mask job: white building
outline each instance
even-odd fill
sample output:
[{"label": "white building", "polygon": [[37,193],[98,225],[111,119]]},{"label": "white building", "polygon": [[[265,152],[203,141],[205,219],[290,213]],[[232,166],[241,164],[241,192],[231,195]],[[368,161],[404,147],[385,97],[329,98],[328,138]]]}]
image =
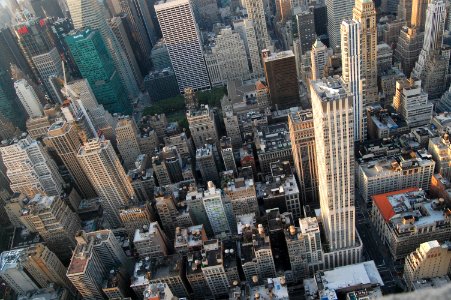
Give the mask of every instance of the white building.
[{"label": "white building", "polygon": [[95,139],[84,144],[80,149],[77,155],[83,169],[87,175],[96,192],[102,201],[102,205],[106,213],[106,216],[111,226],[120,226],[121,222],[119,214],[119,210],[128,204],[130,199],[135,196],[133,188],[109,140],[99,139]]},{"label": "white building", "polygon": [[352,103],[353,99],[346,91],[343,84],[337,79],[329,77],[330,78],[318,81],[311,81],[310,85],[312,101],[313,117],[315,129],[316,150],[317,156],[323,161],[318,166],[319,190],[320,198],[321,214],[326,236],[332,251],[339,249],[354,247],[356,243],[354,193],[354,134],[353,127],[354,117]]},{"label": "white building", "polygon": [[354,20],[345,19],[341,24],[341,48],[342,70],[343,68],[342,78],[347,90],[353,97],[354,121],[354,137],[355,141],[364,141],[366,138],[366,110],[364,109],[363,96],[363,92],[364,84],[362,80],[361,72],[363,69],[361,65],[362,57],[361,53],[360,38],[361,24]]},{"label": "white building", "polygon": [[257,38],[255,29],[253,21],[248,19],[241,19],[233,22],[233,26],[235,31],[239,33],[244,43],[248,59],[251,63],[251,67],[252,75],[257,78],[263,76],[264,72],[263,71],[262,63],[260,57],[260,52],[258,46]]},{"label": "white building", "polygon": [[20,293],[24,294],[40,288],[37,284],[29,274],[24,269],[20,267],[20,257],[26,252],[26,248],[22,248],[16,250],[6,251],[2,252],[0,256],[0,276],[16,293]]},{"label": "white building", "polygon": [[214,235],[220,235],[222,234],[231,235],[232,231],[231,226],[231,222],[229,222],[229,218],[226,205],[222,195],[222,191],[220,189],[216,189],[216,187],[210,180],[208,183],[208,189],[204,192],[202,201]]},{"label": "white building", "polygon": [[58,171],[57,165],[50,157],[41,144],[28,136],[14,143],[0,147],[0,152],[2,157],[3,163],[7,169],[6,174],[10,181],[10,188],[15,192],[22,193],[32,198],[36,193],[40,193],[52,196],[59,196],[63,191],[63,186],[64,182]]},{"label": "white building", "polygon": [[163,0],[156,3],[155,9],[163,36],[167,47],[172,65],[177,78],[178,85],[181,93],[188,87],[197,90],[206,89],[210,88],[210,84],[209,77],[203,56],[200,33],[195,20],[193,8],[191,2],[187,0]]},{"label": "white building", "polygon": [[271,42],[267,27],[266,17],[265,12],[265,0],[244,0],[244,6],[246,9],[248,15],[248,19],[253,22],[253,26],[255,30],[256,37],[259,53],[265,49],[267,49],[271,46]]},{"label": "white building", "polygon": [[129,170],[133,168],[137,158],[141,153],[139,146],[138,139],[138,129],[134,119],[127,116],[119,119],[116,126],[115,130],[116,134],[117,146],[125,167]]},{"label": "white building", "polygon": [[25,110],[30,118],[40,117],[43,116],[43,108],[41,103],[36,93],[31,85],[24,79],[20,79],[14,83],[14,87],[17,95]]}]

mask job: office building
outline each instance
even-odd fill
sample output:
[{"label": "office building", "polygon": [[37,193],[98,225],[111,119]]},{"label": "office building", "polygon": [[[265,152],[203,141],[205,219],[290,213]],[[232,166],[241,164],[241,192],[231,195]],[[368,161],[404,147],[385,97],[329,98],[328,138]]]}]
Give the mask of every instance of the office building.
[{"label": "office building", "polygon": [[177,221],[178,211],[172,195],[164,195],[155,198],[156,203],[155,204],[155,208],[157,212],[161,222],[163,229],[170,241],[174,240],[175,230],[177,225]]},{"label": "office building", "polygon": [[169,98],[179,95],[179,89],[174,71],[170,68],[165,68],[149,72],[144,79],[144,85],[149,94],[151,101],[155,102]]},{"label": "office building", "polygon": [[169,172],[165,163],[161,155],[157,155],[152,157],[152,168],[158,181],[158,186],[162,187],[171,184],[171,180],[170,177]]},{"label": "office building", "polygon": [[[105,17],[104,10],[100,3],[87,0],[69,0],[67,3],[73,23],[75,29],[80,33],[84,31],[82,39],[86,39],[87,32],[87,28],[100,34],[103,44],[102,48],[103,59],[107,59],[111,69],[115,69],[122,85],[123,92],[131,99],[136,98],[139,92],[137,83],[134,78],[132,69],[128,62],[128,59],[119,42],[109,26]],[[80,67],[80,62],[75,59],[80,69],[82,76],[90,80],[88,76],[84,75]],[[85,55],[93,55],[90,51],[86,51]],[[94,79],[90,85],[94,90]],[[113,72],[111,72],[109,77],[104,78],[99,80],[104,80],[109,78]],[[73,52],[72,47],[69,46],[74,56],[77,56]],[[117,112],[124,112],[120,110]]]},{"label": "office building", "polygon": [[128,170],[133,168],[137,158],[141,153],[137,137],[138,135],[138,129],[134,119],[127,116],[120,118],[117,123],[115,130],[116,134],[117,146],[125,167]]},{"label": "office building", "polygon": [[287,51],[276,53],[272,53],[268,50],[262,53],[266,82],[269,89],[271,104],[273,108],[280,109],[289,108],[295,106],[299,106],[300,103],[299,98],[299,87],[296,72],[296,64],[295,57],[292,51]]},{"label": "office building", "polygon": [[182,158],[183,159],[188,159],[194,157],[194,146],[192,140],[192,138],[187,136],[185,132],[181,132],[183,133],[178,133],[173,135],[164,137],[164,142],[166,146],[172,146],[176,147],[178,152]]},{"label": "office building", "polygon": [[16,142],[4,145],[0,148],[0,152],[2,157],[3,163],[7,169],[6,174],[10,182],[10,189],[14,192],[22,193],[32,198],[37,193],[42,193],[51,196],[59,196],[63,191],[63,180],[54,161],[50,157],[39,141],[34,141],[28,136]]},{"label": "office building", "polygon": [[112,146],[110,141],[102,139],[95,139],[84,144],[78,151],[77,157],[81,164],[83,169],[87,175],[97,194],[103,200],[102,205],[105,211],[106,217],[111,226],[116,227],[121,226],[121,221],[119,215],[119,210],[128,204],[130,200],[134,198],[134,192],[130,182]]},{"label": "office building", "polygon": [[128,34],[127,29],[127,24],[124,24],[125,18],[119,17],[118,16],[110,19],[109,24],[121,48],[125,55],[127,62],[131,69],[134,79],[138,85],[138,86],[142,86],[143,80],[139,66],[132,48],[131,42],[129,36],[132,36]]},{"label": "office building", "polygon": [[[16,92],[15,91],[14,85],[9,72],[7,68],[3,69],[4,67],[0,65],[0,108],[2,115],[5,119],[5,121],[11,122],[12,124],[21,128],[24,128],[24,126],[26,115],[25,111],[21,108],[21,104],[19,104]],[[0,32],[0,39],[1,37],[1,30]]]},{"label": "office building", "polygon": [[213,151],[213,146],[210,144],[205,144],[204,146],[196,150],[196,163],[201,173],[202,179],[205,183],[212,181],[218,183],[219,181],[219,175],[217,166],[215,160]]},{"label": "office building", "polygon": [[151,223],[153,218],[149,207],[146,203],[145,205],[127,208],[125,209],[121,209],[119,214],[122,222],[129,236],[132,237],[137,229],[144,228],[142,227]]},{"label": "office building", "polygon": [[199,109],[192,109],[187,111],[186,113],[190,131],[196,148],[200,148],[206,143],[211,142],[215,142],[219,141],[218,131],[217,131],[214,113],[209,107],[208,105],[201,105]]},{"label": "office building", "polygon": [[32,228],[34,232],[38,232],[45,242],[49,249],[57,255],[63,262],[67,262],[71,256],[71,252],[76,245],[75,238],[75,234],[81,227],[81,222],[77,215],[75,214],[61,197],[57,196],[48,196],[37,194],[25,204],[21,211],[21,222],[28,225],[27,227]]},{"label": "office building", "polygon": [[86,175],[80,163],[77,159],[77,153],[82,144],[75,124],[71,124],[63,120],[58,120],[52,124],[48,130],[47,135],[46,142],[50,143],[50,144],[56,152],[68,170],[75,185],[80,195],[85,198],[92,198],[96,196],[95,190]]},{"label": "office building", "polygon": [[[371,214],[372,222],[383,243],[389,250],[394,259],[398,260],[407,256],[417,248],[421,244],[433,240],[443,242],[449,239],[451,229],[450,225],[451,219],[451,212],[449,208],[446,208],[444,200],[432,200],[427,198],[424,191],[417,188],[407,188],[409,189],[399,190],[390,193],[375,195],[372,197],[373,205]],[[409,203],[415,203],[414,207]]]},{"label": "office building", "polygon": [[314,130],[313,118],[313,114],[311,110],[305,110],[289,114],[288,121],[289,131],[295,169],[299,179],[300,184],[299,188],[301,201],[302,205],[309,204],[315,206],[319,203],[318,177],[317,168],[317,161]]},{"label": "office building", "polygon": [[[208,89],[210,86],[209,77],[205,63],[203,59],[203,53],[201,43],[200,33],[195,20],[192,4],[186,0],[165,0],[159,2],[155,5],[155,9],[165,43],[167,47],[173,68],[176,75],[180,92],[183,93],[186,87],[190,87],[196,90]],[[183,20],[182,24],[175,20]],[[190,59],[185,59],[188,54]]]},{"label": "office building", "polygon": [[174,296],[169,287],[166,283],[158,283],[156,284],[149,284],[149,285],[145,290],[143,296],[144,294],[144,299],[156,299],[160,300],[173,299]]},{"label": "office building", "polygon": [[230,179],[223,185],[223,190],[226,195],[230,200],[232,207],[232,211],[235,216],[242,215],[252,214],[259,215],[259,210],[258,206],[256,190],[255,185],[253,179],[246,179],[242,177]]},{"label": "office building", "polygon": [[310,85],[312,101],[315,132],[316,154],[324,161],[318,165],[319,192],[321,212],[326,238],[330,245],[331,252],[343,250],[347,252],[340,254],[341,258],[337,263],[342,265],[347,263],[360,261],[360,250],[356,242],[354,194],[354,143],[352,98],[345,90],[343,84],[338,80],[330,77],[321,81],[312,81]]},{"label": "office building", "polygon": [[401,67],[401,71],[407,76],[409,76],[414,68],[419,56],[422,49],[424,37],[424,32],[421,32],[415,28],[403,27],[400,31],[396,49],[395,48],[394,57],[396,61],[400,62]]},{"label": "office building", "polygon": [[358,185],[361,196],[369,201],[371,196],[375,195],[399,190],[411,187],[419,187],[428,191],[431,178],[434,172],[435,163],[430,154],[425,151],[411,151],[404,154],[395,154],[393,158],[382,157],[378,159],[374,159],[360,163],[358,169]]},{"label": "office building", "polygon": [[393,101],[393,106],[399,114],[401,114],[410,128],[429,125],[431,121],[433,110],[433,104],[428,101],[428,94],[421,88],[421,80],[415,77],[411,77],[410,79],[400,80],[396,82],[396,92]]},{"label": "office building", "polygon": [[435,137],[429,139],[428,150],[431,155],[436,163],[435,168],[435,173],[439,173],[442,176],[447,179],[451,179],[451,152],[449,135],[446,133],[441,136]]},{"label": "office building", "polygon": [[231,219],[231,208],[225,200],[221,190],[216,188],[216,187],[212,181],[208,181],[208,189],[204,193],[202,199],[206,214],[214,234],[214,235],[218,237],[225,234],[225,235],[230,236],[232,233],[232,225],[235,223]]},{"label": "office building", "polygon": [[377,70],[378,78],[380,78],[382,74],[385,74],[392,69],[393,51],[392,47],[385,43],[381,43],[377,45]]},{"label": "office building", "polygon": [[418,248],[406,257],[404,268],[404,278],[409,289],[411,290],[415,290],[416,283],[426,279],[430,280],[437,277],[445,276],[449,273],[451,266],[451,254],[449,242],[439,243],[436,239],[420,244]]},{"label": "office building", "polygon": [[376,11],[374,1],[362,0],[356,0],[353,10],[353,19],[360,23],[360,44],[361,66],[360,75],[365,82],[363,103],[364,107],[378,102],[379,100],[378,96],[377,77],[377,42],[378,44],[377,34]]},{"label": "office building", "polygon": [[343,82],[346,86],[347,92],[352,95],[353,99],[354,118],[353,125],[354,135],[355,141],[364,141],[366,138],[366,119],[364,97],[363,69],[362,60],[363,60],[361,43],[360,39],[363,34],[361,34],[361,23],[355,20],[344,20],[341,24],[341,55],[343,72],[342,77]]},{"label": "office building", "polygon": [[353,1],[345,0],[326,0],[325,2],[327,9],[327,29],[329,36],[329,43],[331,48],[333,49],[340,46],[340,25],[343,20],[351,18],[353,13]]},{"label": "office building", "polygon": [[155,259],[159,260],[168,255],[168,251],[167,238],[165,234],[161,229],[157,222],[153,222],[143,226],[142,228],[135,230],[133,241],[134,246],[137,252],[141,258],[150,257],[151,259]]},{"label": "office building", "polygon": [[41,117],[43,114],[43,107],[41,102],[32,86],[24,79],[20,79],[14,83],[14,87],[17,95],[25,110],[30,118]]},{"label": "office building", "polygon": [[59,91],[60,86],[56,87],[54,80],[62,80],[64,76],[63,73],[62,60],[60,54],[55,47],[49,51],[32,57],[33,62],[42,80],[51,99],[56,103],[62,103],[63,100]]},{"label": "office building", "polygon": [[314,12],[313,7],[309,7],[300,10],[299,12],[295,14],[297,29],[297,34],[300,41],[301,49],[301,54],[306,54],[312,47],[316,40],[316,36],[314,18]]},{"label": "office building", "polygon": [[317,39],[312,46],[310,53],[311,58],[311,76],[312,80],[318,80],[324,77],[325,75],[324,70],[325,72],[325,67],[327,63],[327,47],[320,41],[322,40]]},{"label": "office building", "polygon": [[108,49],[100,32],[96,30],[86,29],[82,29],[77,31],[72,31],[70,35],[66,36],[66,42],[69,47],[82,76],[87,80],[99,104],[102,104],[110,113],[126,113],[131,111],[130,103],[127,98],[126,90],[121,82],[120,77]]},{"label": "office building", "polygon": [[20,248],[15,250],[5,251],[0,254],[0,276],[16,293],[20,293],[25,294],[34,290],[39,289],[38,285],[23,268],[20,267],[20,257],[26,252],[26,248]]},{"label": "office building", "polygon": [[255,31],[255,37],[257,42],[258,52],[259,54],[265,49],[271,48],[271,40],[268,31],[265,10],[265,2],[262,0],[245,0],[243,6],[245,7],[248,14],[248,20],[252,21],[252,25]]},{"label": "office building", "polygon": [[233,174],[238,174],[232,147],[231,138],[224,136],[223,136],[220,141],[221,155],[224,165],[225,170],[231,170],[235,173]]},{"label": "office building", "polygon": [[[223,243],[217,240],[211,240],[204,242],[203,252],[205,253],[205,257],[201,260],[203,264],[202,269],[205,279],[212,294],[216,296],[227,295],[230,284],[229,279],[227,275],[226,268],[226,263],[223,250]],[[230,249],[229,252],[230,255]]]},{"label": "office building", "polygon": [[168,51],[168,50],[165,44],[164,39],[160,39],[153,47],[151,51],[151,59],[154,70],[160,70],[168,68],[172,68],[172,66]]}]

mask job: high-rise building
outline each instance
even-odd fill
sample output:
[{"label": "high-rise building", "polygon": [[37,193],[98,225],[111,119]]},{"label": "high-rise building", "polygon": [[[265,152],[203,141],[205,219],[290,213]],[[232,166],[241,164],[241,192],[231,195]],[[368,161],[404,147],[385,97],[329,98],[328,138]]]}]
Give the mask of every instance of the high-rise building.
[{"label": "high-rise building", "polygon": [[241,19],[233,22],[234,30],[238,32],[244,42],[245,47],[247,56],[250,63],[252,74],[255,77],[259,77],[263,75],[262,61],[261,61],[259,48],[255,29],[253,21],[249,19]]},{"label": "high-rise building", "polygon": [[137,253],[142,258],[150,257],[151,259],[155,259],[159,260],[168,255],[168,249],[167,238],[165,234],[161,229],[157,222],[155,222],[142,226],[144,227],[136,230],[133,239],[133,243]]},{"label": "high-rise building", "polygon": [[209,107],[208,105],[201,105],[200,109],[192,109],[187,111],[187,118],[194,143],[196,148],[200,148],[206,143],[210,141],[214,141],[215,142],[219,141],[218,131],[217,131],[214,113]]},{"label": "high-rise building", "polygon": [[61,57],[57,49],[55,47],[47,52],[32,57],[33,62],[45,86],[50,97],[54,102],[58,103],[62,103],[63,101],[57,88],[55,88],[54,78],[62,79],[64,77]]},{"label": "high-rise building", "polygon": [[220,141],[221,153],[222,159],[224,164],[225,170],[232,170],[236,175],[237,173],[237,169],[234,156],[233,154],[233,150],[231,140],[231,138],[224,136],[223,136]]},{"label": "high-rise building", "polygon": [[433,104],[428,101],[428,95],[421,87],[421,80],[411,77],[412,78],[397,81],[396,86],[396,92],[393,101],[393,106],[399,114],[401,114],[410,128],[428,125],[431,120],[433,112]]},{"label": "high-rise building", "polygon": [[145,205],[137,207],[132,207],[120,210],[120,217],[125,229],[131,238],[135,233],[136,229],[143,228],[144,225],[147,225],[152,222],[153,217],[152,216],[150,209],[148,205]]},{"label": "high-rise building", "polygon": [[[99,32],[102,38],[105,49],[104,54],[109,52],[109,56],[112,61],[124,88],[129,98],[134,98],[138,95],[139,91],[137,83],[134,78],[132,69],[128,62],[127,58],[117,39],[108,24],[101,4],[95,1],[85,0],[69,0],[67,3],[73,23],[75,29],[82,31],[84,31],[88,28]],[[83,75],[83,71],[82,73],[83,77],[87,77]]]},{"label": "high-rise building", "polygon": [[262,53],[266,82],[269,89],[271,105],[277,109],[282,109],[300,105],[299,96],[299,87],[296,70],[296,62],[294,54],[291,50],[277,53],[272,53],[268,50]]},{"label": "high-rise building", "polygon": [[314,14],[313,7],[309,7],[300,10],[295,16],[297,25],[297,32],[298,38],[300,42],[301,48],[301,53],[306,54],[311,49],[314,44],[316,40],[315,24],[314,19]]},{"label": "high-rise building", "polygon": [[216,187],[212,181],[208,181],[208,189],[204,192],[203,199],[203,204],[214,234],[215,236],[219,236],[223,234],[230,235],[232,234],[232,231],[230,219],[228,215],[228,209],[227,205],[224,200],[221,190],[216,188]]},{"label": "high-rise building", "polygon": [[10,187],[13,192],[22,193],[32,198],[36,193],[41,193],[53,196],[59,196],[63,191],[63,180],[54,161],[50,157],[39,141],[34,141],[28,136],[20,140],[11,144],[0,147],[0,151],[3,162],[7,170],[6,174],[10,181]]},{"label": "high-rise building", "polygon": [[63,12],[59,4],[59,1],[57,0],[46,1],[42,0],[30,0],[30,4],[35,16],[44,18],[45,17],[56,17],[63,18],[64,16]]},{"label": "high-rise building", "polygon": [[[129,37],[126,31],[125,25],[121,17],[114,17],[108,22],[111,28],[124,53],[128,63],[131,68],[134,79],[138,84],[138,86],[142,86],[143,78],[133,51]],[[126,0],[121,2],[127,2]]]},{"label": "high-rise building", "polygon": [[369,0],[356,0],[353,10],[353,19],[360,23],[360,35],[361,75],[365,82],[363,106],[367,106],[378,102],[377,71],[377,30],[376,11],[374,2]]},{"label": "high-rise building", "polygon": [[354,122],[353,120],[354,130],[354,137],[356,141],[364,141],[366,138],[366,117],[364,105],[364,88],[363,77],[362,54],[362,50],[360,38],[362,36],[360,27],[361,23],[355,20],[344,20],[341,25],[341,55],[343,72],[342,77],[343,82],[346,86],[347,92],[353,96]]},{"label": "high-rise building", "polygon": [[39,285],[24,269],[20,267],[20,257],[26,252],[26,248],[20,248],[15,250],[5,251],[0,254],[0,277],[17,293],[21,293],[25,294],[34,290],[39,289]]},{"label": "high-rise building", "polygon": [[173,199],[172,195],[163,195],[165,196],[156,197],[155,209],[156,209],[160,218],[162,226],[165,232],[169,239],[173,240],[175,233],[176,225],[176,220],[178,212]]},{"label": "high-rise building", "polygon": [[116,133],[117,147],[126,168],[127,169],[132,169],[139,154],[141,154],[137,137],[138,135],[138,129],[134,119],[127,116],[120,118],[117,123],[115,130]]},{"label": "high-rise building", "polygon": [[415,281],[418,281],[426,279],[431,279],[435,277],[445,276],[448,274],[451,267],[451,245],[448,243],[440,243],[436,240],[431,241],[420,244],[418,248],[406,257],[404,268],[404,278],[409,289],[414,290]]},{"label": "high-rise building", "polygon": [[107,47],[99,31],[86,29],[76,31],[72,31],[70,35],[66,36],[66,41],[69,47],[82,76],[87,79],[94,94],[97,100],[100,104],[104,105],[106,109],[112,113],[116,112],[120,113],[129,112],[131,108],[124,89],[119,76]]},{"label": "high-rise building", "polygon": [[322,40],[317,39],[312,46],[310,54],[311,58],[310,57],[311,63],[311,76],[312,80],[318,80],[324,77],[325,75],[324,70],[327,63],[327,47],[320,41]]},{"label": "high-rise building", "polygon": [[[12,124],[21,128],[24,128],[25,118],[26,114],[19,104],[15,90],[14,85],[7,67],[3,70],[3,66],[0,65],[0,110],[3,116],[7,121],[12,122]],[[0,32],[0,39],[1,37],[1,30]],[[1,48],[0,51],[4,51]],[[1,40],[0,44],[3,43]]]},{"label": "high-rise building", "polygon": [[[428,6],[431,1],[425,0],[412,0],[411,3],[410,25],[412,28],[416,28],[420,31],[424,31],[426,22],[427,22],[427,16],[426,18]],[[407,3],[407,8],[409,8],[408,4]],[[410,1],[405,1],[408,2]]]},{"label": "high-rise building", "polygon": [[233,214],[236,216],[241,215],[252,214],[259,215],[259,210],[257,198],[256,189],[253,179],[246,179],[242,177],[233,179],[227,181],[223,187],[223,191],[230,200],[232,206]]},{"label": "high-rise building", "polygon": [[417,61],[422,48],[424,36],[424,32],[421,32],[415,28],[403,27],[399,33],[399,36],[396,48],[394,54],[395,59],[400,62],[401,69],[406,76],[409,76],[413,69]]},{"label": "high-rise building", "polygon": [[134,198],[134,190],[109,140],[95,139],[84,144],[79,150],[77,157],[81,163],[82,167],[94,188],[97,194],[102,200],[102,204],[106,214],[107,219],[111,226],[116,227],[121,226],[121,221],[119,215],[119,210],[128,204],[131,199]]},{"label": "high-rise building", "polygon": [[321,213],[326,237],[332,251],[356,246],[354,191],[354,136],[353,125],[354,119],[353,114],[352,97],[346,91],[342,83],[338,79],[330,78],[319,81],[312,81],[310,85],[312,98],[313,116],[315,131],[316,155],[321,158],[321,163],[318,163],[318,172]]},{"label": "high-rise building", "polygon": [[43,116],[43,108],[41,103],[36,93],[33,88],[25,79],[21,79],[14,83],[14,87],[17,95],[25,110],[30,118],[39,117]]},{"label": "high-rise building", "polygon": [[156,70],[161,70],[167,68],[171,68],[172,70],[172,66],[167,47],[163,39],[160,39],[153,47],[151,51],[151,59],[153,67]]},{"label": "high-rise building", "polygon": [[63,199],[58,196],[48,196],[37,194],[25,204],[22,210],[21,221],[26,224],[41,236],[49,248],[65,263],[70,259],[72,251],[76,247],[75,234],[81,227],[81,222],[77,215],[73,212]]},{"label": "high-rise building", "polygon": [[206,183],[209,181],[213,181],[217,183],[219,182],[219,175],[213,152],[213,145],[209,144],[205,144],[204,146],[197,149],[196,154],[196,163],[201,171],[202,180]]},{"label": "high-rise building", "polygon": [[290,133],[290,138],[295,168],[299,179],[300,185],[299,189],[300,193],[301,203],[304,205],[309,204],[316,207],[319,203],[318,194],[319,193],[318,186],[317,159],[316,152],[314,128],[313,118],[313,114],[311,110],[304,110],[298,112],[292,113],[288,115],[288,122]]},{"label": "high-rise building", "polygon": [[155,9],[160,25],[161,30],[166,44],[174,71],[176,75],[180,92],[183,93],[186,87],[190,87],[196,90],[206,89],[210,88],[210,84],[209,77],[203,56],[200,33],[195,20],[193,8],[191,2],[187,0],[162,0],[155,5]]},{"label": "high-rise building", "polygon": [[255,31],[255,37],[257,42],[258,52],[259,54],[265,49],[271,48],[271,40],[268,31],[266,19],[265,8],[265,2],[262,0],[244,0],[244,7],[246,8],[248,15],[248,19],[254,24],[252,24]]},{"label": "high-rise building", "polygon": [[96,196],[95,190],[86,175],[80,163],[77,159],[77,153],[82,144],[75,125],[62,120],[59,120],[52,124],[47,133],[47,137],[46,141],[50,143],[70,173],[76,187],[80,195],[81,195],[85,198],[92,198]]},{"label": "high-rise building", "polygon": [[209,287],[213,295],[218,296],[223,295],[227,295],[230,285],[226,270],[225,270],[223,246],[222,242],[217,240],[210,240],[205,242],[204,243],[204,249],[206,256],[202,261],[205,262],[202,267],[202,271]]},{"label": "high-rise building", "polygon": [[443,41],[443,36],[446,18],[446,6],[444,1],[440,0],[435,0],[430,2],[427,10],[425,27],[423,47],[413,70],[412,71],[412,75],[420,79],[424,90],[428,94],[430,99],[436,99],[442,96],[447,87],[446,84],[449,76],[448,74],[449,64],[445,63],[450,59],[450,50],[442,51]]},{"label": "high-rise building", "polygon": [[175,146],[164,146],[161,152],[161,155],[165,165],[168,172],[169,177],[172,183],[177,183],[184,180],[183,175],[183,168],[182,170],[183,164],[182,159]]},{"label": "high-rise building", "polygon": [[329,39],[330,47],[334,49],[340,45],[340,24],[344,19],[348,19],[352,17],[353,1],[347,0],[326,0],[327,14],[327,30],[329,35]]}]

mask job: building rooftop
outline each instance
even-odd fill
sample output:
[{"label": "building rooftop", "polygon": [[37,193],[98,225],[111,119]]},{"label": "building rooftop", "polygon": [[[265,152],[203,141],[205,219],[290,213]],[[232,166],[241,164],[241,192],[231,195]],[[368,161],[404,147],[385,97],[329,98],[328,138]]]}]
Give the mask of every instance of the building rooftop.
[{"label": "building rooftop", "polygon": [[289,136],[289,131],[288,127],[286,123],[278,123],[276,124],[260,126],[257,129],[255,141],[257,149],[257,152],[268,152],[279,151],[287,149],[291,149],[291,144]]},{"label": "building rooftop", "polygon": [[[282,59],[289,57],[294,57],[294,55],[293,51],[289,50],[285,51],[282,51],[275,53],[272,52],[268,55],[263,58],[263,59],[265,62],[269,62],[277,60]],[[265,51],[264,49],[263,51]]]},{"label": "building rooftop", "polygon": [[399,191],[372,196],[373,202],[379,210],[384,220],[397,230],[397,234],[407,233],[411,232],[414,228],[423,227],[427,227],[444,221],[449,223],[451,220],[451,209],[445,209],[444,201],[440,200],[428,200],[424,191],[417,188],[412,188]]},{"label": "building rooftop", "polygon": [[202,148],[198,148],[196,151],[196,158],[198,158],[210,156],[212,155],[212,145],[208,144],[205,144]]},{"label": "building rooftop", "polygon": [[327,77],[329,78],[324,78],[320,80],[311,81],[311,85],[316,93],[321,99],[323,101],[331,101],[347,97],[347,93],[339,77]]},{"label": "building rooftop", "polygon": [[38,214],[42,211],[51,208],[52,205],[56,199],[56,197],[54,196],[49,196],[38,194],[36,194],[32,199],[28,200],[29,199],[24,199],[24,203],[23,201],[24,207],[21,211],[22,216],[25,216],[31,214]]},{"label": "building rooftop", "polygon": [[182,267],[183,259],[178,255],[176,254],[165,257],[162,261],[157,262],[153,259],[151,259],[148,257],[142,259],[135,264],[134,272],[131,281],[131,287],[136,286],[140,286],[149,284],[151,280],[156,280],[159,278],[172,277],[179,276]]},{"label": "building rooftop", "polygon": [[450,277],[448,275],[444,275],[444,276],[430,278],[417,280],[412,283],[413,284],[413,288],[416,292],[416,290],[431,288],[439,288],[448,285],[451,281]]},{"label": "building rooftop", "polygon": [[278,277],[274,278],[266,278],[266,284],[264,285],[255,286],[251,287],[250,295],[249,299],[254,300],[254,299],[267,300],[275,299],[288,300],[289,298],[288,291],[285,278],[283,277]]},{"label": "building rooftop", "polygon": [[19,295],[16,300],[53,300],[67,299],[69,298],[65,298],[69,296],[68,291],[61,287],[58,287],[52,283],[49,287],[44,288],[31,292],[26,295]]},{"label": "building rooftop", "polygon": [[0,272],[5,272],[6,270],[15,268],[19,265],[20,257],[25,254],[26,254],[27,250],[27,248],[20,248],[22,249],[17,249],[13,250],[5,251],[0,254]]},{"label": "building rooftop", "polygon": [[176,249],[182,247],[186,246],[191,249],[194,248],[201,248],[206,237],[204,234],[204,229],[202,223],[201,225],[197,225],[186,228],[180,228],[176,229],[175,247]]},{"label": "building rooftop", "polygon": [[133,241],[134,243],[149,240],[153,238],[158,232],[158,223],[156,222],[154,222],[143,228],[136,229]]}]

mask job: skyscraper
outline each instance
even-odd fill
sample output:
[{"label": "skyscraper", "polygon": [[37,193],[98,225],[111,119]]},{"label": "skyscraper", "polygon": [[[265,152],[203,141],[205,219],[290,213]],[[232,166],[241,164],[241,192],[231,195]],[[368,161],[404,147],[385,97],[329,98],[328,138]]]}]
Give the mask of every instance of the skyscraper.
[{"label": "skyscraper", "polygon": [[190,87],[196,90],[206,89],[210,88],[210,84],[209,77],[203,56],[200,33],[195,20],[193,8],[191,2],[187,0],[162,0],[155,5],[156,12],[169,54],[174,71],[176,75],[180,92],[183,93],[186,87]]},{"label": "skyscraper", "polygon": [[253,26],[255,30],[255,32],[259,53],[265,49],[267,49],[271,46],[271,42],[266,23],[267,25],[265,14],[265,4],[264,0],[245,0],[244,5],[247,11],[248,15],[248,19],[253,22]]},{"label": "skyscraper", "polygon": [[246,49],[246,53],[251,66],[252,72],[253,77],[259,77],[263,75],[262,60],[261,62],[260,53],[261,53],[259,49],[257,37],[253,21],[248,19],[240,19],[242,20],[237,20],[233,22],[233,26],[235,31],[239,33],[244,43]]},{"label": "skyscraper", "polygon": [[95,190],[98,196],[101,198],[103,207],[106,213],[106,216],[111,226],[116,227],[120,226],[121,222],[119,214],[119,210],[128,204],[130,199],[134,198],[134,191],[122,166],[109,140],[105,140],[102,138],[86,142],[79,150],[77,157]]},{"label": "skyscraper", "polygon": [[354,179],[354,135],[353,124],[354,120],[352,103],[353,99],[346,91],[342,83],[337,79],[329,77],[323,80],[310,82],[311,91],[317,156],[322,159],[318,166],[319,189],[321,212],[326,237],[332,251],[355,246],[355,234]]},{"label": "skyscraper", "polygon": [[340,25],[343,19],[351,18],[352,15],[353,1],[349,0],[326,0],[327,14],[327,31],[328,29],[330,47],[333,48],[340,46]]},{"label": "skyscraper", "polygon": [[116,132],[117,146],[121,155],[121,157],[124,162],[125,167],[130,170],[134,167],[134,164],[138,156],[141,152],[140,151],[139,145],[137,137],[138,133],[138,129],[134,120],[128,117],[124,117],[118,120],[115,130]]},{"label": "skyscraper", "polygon": [[327,61],[327,48],[318,38],[313,45],[310,52],[311,60],[311,64],[312,80],[318,80],[323,78],[324,76],[324,69],[326,65]]},{"label": "skyscraper", "polygon": [[360,23],[360,39],[361,71],[361,76],[365,81],[365,85],[363,97],[363,103],[364,107],[379,101],[378,97],[377,76],[377,33],[376,10],[372,0],[356,0],[353,12],[353,19]]},{"label": "skyscraper", "polygon": [[117,39],[113,33],[106,20],[104,12],[100,3],[96,1],[86,0],[68,0],[67,2],[75,29],[89,28],[92,30],[98,30],[102,38],[104,45],[108,51],[116,70],[129,98],[134,98],[138,95],[139,91],[137,83],[134,78],[133,73],[126,56]]},{"label": "skyscraper", "polygon": [[41,103],[36,93],[33,88],[25,79],[21,79],[14,83],[14,87],[17,95],[25,110],[30,118],[39,117],[43,116],[43,108]]},{"label": "skyscraper", "polygon": [[347,91],[352,95],[353,99],[354,119],[353,123],[354,127],[354,137],[356,141],[364,141],[366,137],[366,115],[364,107],[363,94],[364,84],[362,81],[362,73],[364,69],[361,64],[362,60],[361,52],[363,48],[360,41],[361,23],[355,20],[351,20],[347,19],[342,22],[341,27],[341,35],[342,67],[343,71],[342,76],[343,82],[346,86]]},{"label": "skyscraper", "polygon": [[54,196],[59,196],[63,190],[63,180],[54,161],[51,159],[46,151],[40,143],[31,139],[32,138],[28,136],[14,143],[0,147],[0,150],[3,162],[7,170],[6,174],[11,182],[10,187],[13,192],[23,193],[30,197],[34,196],[37,193],[41,193]]},{"label": "skyscraper", "polygon": [[76,156],[82,143],[78,134],[76,124],[71,124],[63,120],[59,120],[50,126],[47,135],[47,140],[52,146],[68,170],[80,195],[87,199],[97,196],[93,187]]},{"label": "skyscraper", "polygon": [[122,113],[131,111],[130,103],[127,98],[125,91],[120,79],[119,75],[108,50],[98,30],[83,29],[78,31],[73,31],[70,35],[66,36],[66,41],[69,47],[82,76],[87,79],[95,95],[97,100],[100,104],[104,105],[107,110],[112,113],[117,112]]}]

